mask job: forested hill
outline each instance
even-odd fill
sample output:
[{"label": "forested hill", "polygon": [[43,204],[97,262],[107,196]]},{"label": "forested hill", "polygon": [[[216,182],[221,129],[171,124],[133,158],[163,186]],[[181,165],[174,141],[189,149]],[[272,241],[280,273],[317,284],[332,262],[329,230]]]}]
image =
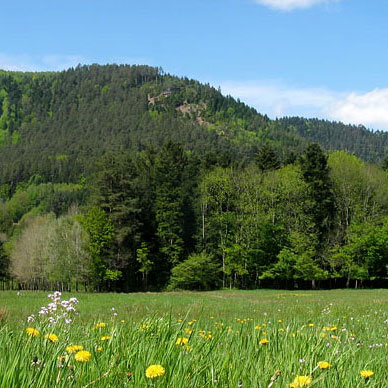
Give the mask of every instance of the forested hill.
[{"label": "forested hill", "polygon": [[383,158],[388,140],[388,134],[380,132],[374,133],[362,127],[346,125],[319,120],[308,120],[301,118],[286,118],[274,121],[229,96],[223,96],[219,90],[186,78],[179,78],[164,74],[161,69],[147,66],[107,65],[91,65],[60,72],[28,73],[0,71],[0,184],[7,183],[13,185],[19,182],[31,180],[34,176],[45,182],[77,182],[81,176],[86,176],[91,172],[96,160],[108,151],[141,151],[147,148],[158,148],[169,139],[182,143],[185,148],[201,157],[220,158],[243,165],[254,159],[259,148],[264,144],[271,144],[285,161],[292,154],[299,154],[310,141],[318,142],[326,149],[340,149],[347,150],[368,161],[379,162]]}]

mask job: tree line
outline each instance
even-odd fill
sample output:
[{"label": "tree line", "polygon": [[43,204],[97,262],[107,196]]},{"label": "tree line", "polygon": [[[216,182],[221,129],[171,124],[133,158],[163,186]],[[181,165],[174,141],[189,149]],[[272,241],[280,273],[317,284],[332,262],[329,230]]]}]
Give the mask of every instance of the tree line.
[{"label": "tree line", "polygon": [[78,183],[46,183],[38,174],[13,189],[8,183],[0,186],[0,278],[18,280],[20,287],[47,288],[54,284],[76,287],[86,285],[89,290],[131,291],[173,289],[213,289],[221,287],[253,288],[267,286],[293,287],[344,286],[358,287],[367,282],[387,279],[388,262],[388,175],[383,168],[370,164],[344,151],[334,151],[326,154],[318,144],[309,144],[300,155],[287,160],[271,145],[262,145],[251,164],[240,165],[217,154],[198,154],[176,142],[166,141],[160,149],[149,147],[138,153],[108,152],[97,160],[87,177],[81,177]]}]

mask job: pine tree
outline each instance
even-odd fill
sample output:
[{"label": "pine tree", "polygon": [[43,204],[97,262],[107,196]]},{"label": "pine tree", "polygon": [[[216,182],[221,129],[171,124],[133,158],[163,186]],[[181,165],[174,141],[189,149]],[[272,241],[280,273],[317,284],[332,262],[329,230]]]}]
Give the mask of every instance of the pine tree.
[{"label": "pine tree", "polygon": [[275,170],[280,168],[280,161],[278,156],[276,152],[272,146],[268,145],[264,145],[259,151],[257,155],[257,163],[260,170],[263,171]]},{"label": "pine tree", "polygon": [[309,211],[313,218],[318,238],[322,243],[322,240],[328,233],[332,224],[335,213],[335,201],[333,193],[332,184],[329,174],[330,170],[327,163],[327,157],[318,144],[310,144],[301,158],[301,168],[303,177],[309,188],[311,199],[311,205]]},{"label": "pine tree", "polygon": [[157,234],[160,246],[160,251],[168,264],[169,269],[180,262],[183,258],[184,242],[183,237],[184,233],[183,216],[184,193],[183,188],[183,172],[187,163],[186,157],[181,145],[169,141],[162,147],[159,158],[156,165],[156,191],[155,210],[157,225]]}]

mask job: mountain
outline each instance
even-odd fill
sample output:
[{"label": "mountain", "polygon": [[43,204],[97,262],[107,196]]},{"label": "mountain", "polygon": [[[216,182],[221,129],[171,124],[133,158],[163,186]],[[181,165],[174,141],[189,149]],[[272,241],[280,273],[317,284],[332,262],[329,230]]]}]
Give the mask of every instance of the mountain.
[{"label": "mountain", "polygon": [[174,77],[155,67],[120,65],[90,65],[73,68],[60,72],[29,73],[0,71],[0,184],[8,183],[12,185],[33,179],[45,182],[75,182],[92,171],[95,161],[108,151],[121,151],[138,152],[150,147],[157,149],[169,139],[183,144],[185,148],[201,157],[221,157],[242,165],[254,159],[262,144],[271,144],[284,161],[292,154],[298,154],[309,142],[317,142],[327,150],[343,149],[372,162],[381,162],[388,144],[388,135],[384,132],[372,132],[363,127],[321,120],[295,117],[273,120],[229,96],[223,96],[219,90],[191,79]]}]

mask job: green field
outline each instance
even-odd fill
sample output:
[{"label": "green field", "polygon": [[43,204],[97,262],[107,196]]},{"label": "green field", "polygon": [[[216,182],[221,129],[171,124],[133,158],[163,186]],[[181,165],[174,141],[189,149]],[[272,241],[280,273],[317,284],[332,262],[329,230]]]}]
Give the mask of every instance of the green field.
[{"label": "green field", "polygon": [[[61,308],[49,315],[44,315],[33,322],[27,322],[27,317],[50,302],[45,293],[29,292],[0,292],[0,387],[148,387],[245,387],[249,388],[282,387],[350,388],[361,387],[388,387],[388,381],[388,290],[287,291],[271,290],[255,291],[226,291],[199,293],[81,294],[62,295],[62,299],[78,297],[77,314],[72,317],[72,322],[67,324],[64,318],[53,324],[48,324],[48,316],[55,316]],[[89,353],[71,353],[70,345],[80,345]],[[145,372],[150,365],[162,365],[153,372],[161,376],[152,378],[152,371]],[[360,371],[373,371],[372,377],[362,377]]]}]

